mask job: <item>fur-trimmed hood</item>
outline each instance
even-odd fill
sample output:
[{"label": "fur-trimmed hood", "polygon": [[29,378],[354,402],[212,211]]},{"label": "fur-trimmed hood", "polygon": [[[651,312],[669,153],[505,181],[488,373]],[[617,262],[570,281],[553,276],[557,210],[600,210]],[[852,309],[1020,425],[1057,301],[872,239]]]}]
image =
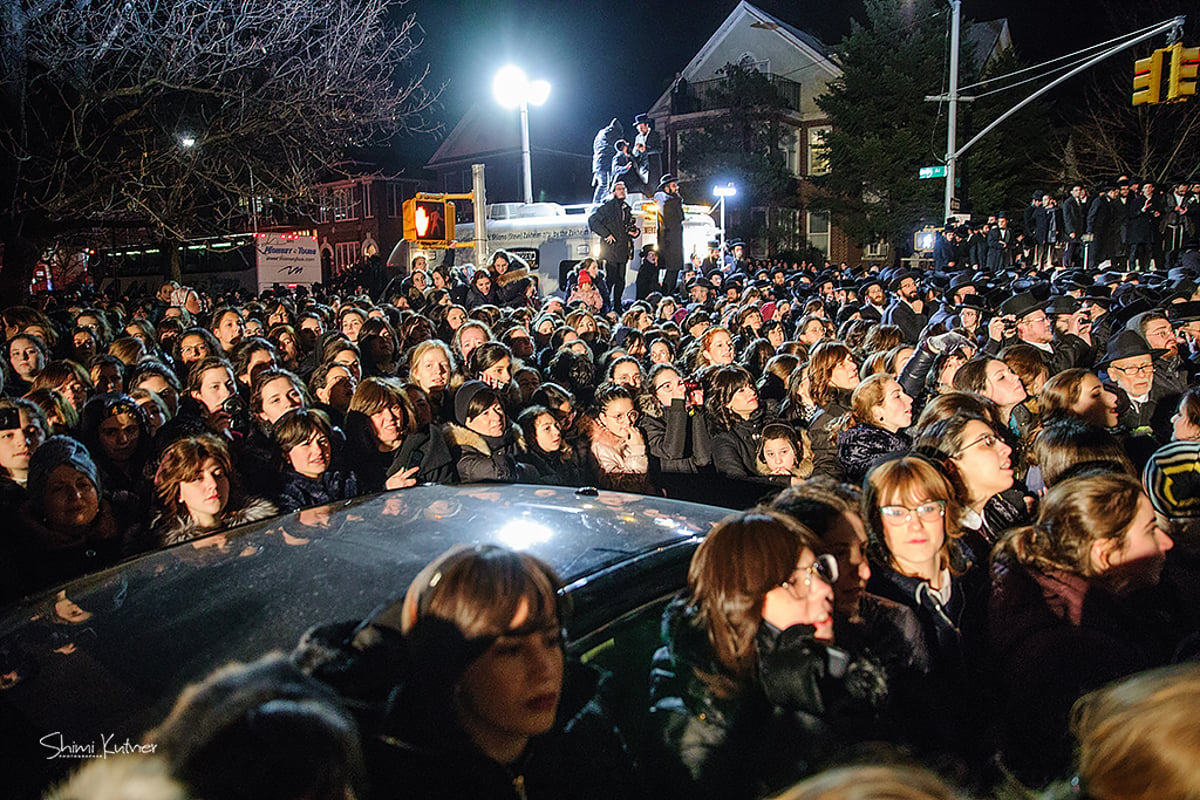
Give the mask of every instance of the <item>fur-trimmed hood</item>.
[{"label": "fur-trimmed hood", "polygon": [[[794,430],[797,435],[800,452],[796,463],[790,472],[791,476],[807,479],[812,475],[814,467],[813,450],[810,438],[806,430],[798,428]],[[771,474],[769,468],[761,456],[761,441],[755,459],[755,470],[760,475],[767,476]]]},{"label": "fur-trimmed hood", "polygon": [[493,282],[497,285],[503,287],[530,277],[530,273],[528,268],[513,268],[511,267],[501,274],[492,271]]},{"label": "fur-trimmed hood", "polygon": [[[470,448],[490,458],[493,454],[493,447],[485,437],[457,423],[447,423],[444,429],[444,434],[447,444],[453,449]],[[519,427],[514,424],[510,423],[506,432],[501,438],[501,446],[509,450],[514,445],[522,451],[525,451],[525,442],[523,434]]]},{"label": "fur-trimmed hood", "polygon": [[225,512],[222,516],[222,525],[213,529],[202,529],[189,515],[170,518],[161,517],[155,521],[154,526],[160,546],[168,546],[192,540],[201,536],[235,527],[243,524],[262,520],[278,515],[279,511],[275,504],[262,498],[253,497],[247,499],[240,509]]}]

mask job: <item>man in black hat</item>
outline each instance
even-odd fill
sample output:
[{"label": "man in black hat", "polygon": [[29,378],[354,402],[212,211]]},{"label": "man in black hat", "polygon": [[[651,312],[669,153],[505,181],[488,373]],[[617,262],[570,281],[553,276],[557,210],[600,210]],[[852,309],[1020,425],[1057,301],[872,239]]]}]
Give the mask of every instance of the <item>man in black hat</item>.
[{"label": "man in black hat", "polygon": [[630,143],[624,139],[620,139],[615,144],[617,152],[612,161],[611,172],[611,179],[614,185],[619,182],[624,184],[628,193],[645,193],[646,187],[639,172],[637,162],[632,153]]},{"label": "man in black hat", "polygon": [[658,186],[662,173],[662,152],[663,148],[661,136],[653,127],[653,121],[645,114],[639,114],[635,117],[634,124],[637,131],[633,148],[633,154],[638,164],[642,180],[647,187]]},{"label": "man in black hat", "polygon": [[996,226],[989,231],[987,237],[988,247],[987,268],[992,274],[1008,269],[1012,263],[1012,255],[1014,248],[1014,241],[1013,232],[1009,229],[1007,216],[1001,212],[998,217]]},{"label": "man in black hat", "polygon": [[974,270],[981,270],[987,267],[988,236],[991,230],[990,225],[986,222],[972,224],[968,227],[969,233],[966,242],[966,263]]},{"label": "man in black hat", "polygon": [[953,226],[947,225],[938,235],[935,241],[933,253],[934,270],[942,272],[957,268],[958,259],[955,230]]},{"label": "man in black hat", "polygon": [[1063,266],[1069,268],[1085,266],[1083,255],[1084,251],[1084,237],[1087,232],[1087,224],[1090,202],[1086,188],[1080,183],[1074,183],[1070,190],[1070,194],[1063,203],[1063,221],[1067,239],[1063,259]]},{"label": "man in black hat", "polygon": [[714,239],[707,242],[708,253],[701,263],[700,270],[705,277],[711,278],[714,274],[722,272],[722,264],[723,258],[720,248],[720,241]]},{"label": "man in black hat", "polygon": [[862,307],[862,318],[874,322],[882,322],[885,313],[887,300],[882,281],[876,275],[864,280],[860,287],[861,293],[865,301]]},{"label": "man in black hat", "polygon": [[1039,189],[1033,192],[1032,198],[1029,206],[1024,209],[1023,220],[1023,231],[1027,239],[1034,248],[1034,264],[1040,264],[1039,257],[1041,253],[1041,243],[1037,238],[1036,231],[1037,227],[1036,222],[1038,211],[1041,207],[1043,191]]},{"label": "man in black hat", "polygon": [[1198,218],[1200,218],[1200,206],[1194,194],[1189,193],[1190,185],[1187,181],[1173,181],[1172,190],[1166,197],[1167,213],[1165,217],[1164,241],[1166,246],[1164,260],[1167,269],[1174,268],[1182,257],[1183,252],[1197,247]]},{"label": "man in black hat", "polygon": [[678,180],[671,174],[664,174],[659,181],[654,199],[657,205],[658,221],[658,266],[663,272],[662,292],[667,295],[675,293],[679,274],[684,266],[683,235],[684,217],[683,202],[679,192]]},{"label": "man in black hat", "polygon": [[1054,197],[1049,193],[1044,193],[1041,206],[1035,214],[1035,222],[1036,240],[1041,244],[1037,266],[1043,268],[1050,268],[1055,262],[1063,226],[1060,210]]},{"label": "man in black hat", "polygon": [[933,326],[941,323],[948,324],[950,320],[962,306],[964,296],[977,293],[977,283],[969,273],[964,273],[951,280],[946,295],[946,300],[929,318],[929,325]]},{"label": "man in black hat", "polygon": [[1000,304],[998,318],[1002,323],[989,326],[989,337],[986,348],[991,353],[999,352],[1002,333],[1015,337],[1018,341],[1031,345],[1039,350],[1051,376],[1069,368],[1086,365],[1089,360],[1089,346],[1078,336],[1071,333],[1062,334],[1056,343],[1051,321],[1045,310],[1048,303],[1037,300],[1029,291],[1012,296]]},{"label": "man in black hat", "polygon": [[[1151,268],[1151,261],[1161,248],[1160,225],[1164,212],[1160,198],[1152,182],[1146,181],[1143,186],[1141,196],[1132,197],[1126,226],[1128,246],[1128,269],[1143,271]],[[1161,264],[1161,256],[1157,260]]]},{"label": "man in black hat", "polygon": [[[613,185],[612,196],[592,213],[588,220],[589,229],[600,237],[600,259],[604,265],[607,285],[611,289],[612,308],[619,312],[625,285],[626,265],[631,256],[633,240],[639,233],[632,216],[632,210],[626,201],[626,187],[621,181]],[[605,306],[609,303],[606,297]]]},{"label": "man in black hat", "polygon": [[635,284],[635,293],[636,299],[644,299],[652,293],[660,291],[660,287],[658,279],[659,267],[658,254],[655,245],[646,244],[641,250],[637,270],[637,278]]},{"label": "man in black hat", "polygon": [[1117,409],[1120,421],[1132,435],[1149,434],[1157,403],[1153,393],[1154,375],[1153,361],[1158,352],[1149,347],[1145,341],[1137,332],[1125,329],[1114,335],[1110,341],[1104,358],[1097,366],[1105,369],[1107,379],[1105,383],[1118,397]]},{"label": "man in black hat", "polygon": [[599,130],[594,138],[593,149],[593,185],[594,189],[593,204],[597,205],[604,201],[609,192],[611,181],[611,169],[612,161],[616,153],[615,143],[624,136],[624,129],[622,124],[617,118],[613,118],[607,126]]},{"label": "man in black hat", "polygon": [[916,345],[928,320],[920,296],[917,281],[917,274],[909,271],[904,271],[897,274],[892,281],[892,288],[896,293],[896,297],[885,312],[883,322],[899,327],[903,333],[907,343]]}]

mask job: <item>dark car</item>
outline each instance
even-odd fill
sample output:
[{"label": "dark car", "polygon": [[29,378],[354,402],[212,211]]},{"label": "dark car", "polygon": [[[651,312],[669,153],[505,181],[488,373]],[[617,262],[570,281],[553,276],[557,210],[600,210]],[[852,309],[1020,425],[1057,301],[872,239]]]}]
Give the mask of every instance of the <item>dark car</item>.
[{"label": "dark car", "polygon": [[704,534],[728,512],[718,508],[621,493],[517,485],[513,486],[418,487],[305,511],[150,553],[23,601],[0,612],[0,737],[8,763],[20,765],[17,796],[31,796],[86,758],[117,750],[163,719],[182,688],[230,661],[248,661],[273,650],[290,651],[307,628],[320,623],[361,619],[380,604],[403,593],[419,569],[456,542],[495,543],[530,552],[551,564],[563,579],[574,609],[568,627],[569,652],[613,671],[620,715],[634,729],[645,705],[650,658],[657,643],[659,618],[665,602],[684,585],[690,556]]}]

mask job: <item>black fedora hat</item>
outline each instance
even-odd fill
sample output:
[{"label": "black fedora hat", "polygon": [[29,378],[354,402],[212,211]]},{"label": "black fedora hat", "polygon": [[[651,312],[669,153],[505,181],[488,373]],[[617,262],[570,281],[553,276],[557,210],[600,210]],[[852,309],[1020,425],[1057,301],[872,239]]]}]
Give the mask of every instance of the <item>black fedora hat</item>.
[{"label": "black fedora hat", "polygon": [[662,190],[668,185],[673,182],[678,182],[678,179],[672,173],[667,173],[662,175],[657,186],[657,190]]},{"label": "black fedora hat", "polygon": [[1059,295],[1051,298],[1050,302],[1046,307],[1047,314],[1053,316],[1068,316],[1077,313],[1081,308],[1081,303],[1075,298],[1069,295]]},{"label": "black fedora hat", "polygon": [[898,291],[902,282],[907,278],[911,278],[919,285],[921,277],[920,273],[910,270],[899,270],[892,276],[889,284],[889,288],[894,291]]},{"label": "black fedora hat", "polygon": [[958,310],[965,309],[974,309],[981,312],[990,310],[989,306],[982,295],[978,294],[968,294],[963,297],[961,302],[955,306]]},{"label": "black fedora hat", "polygon": [[1168,319],[1173,323],[1183,323],[1200,320],[1200,301],[1188,301],[1186,302],[1170,304],[1167,309]]},{"label": "black fedora hat", "polygon": [[1024,292],[1015,295],[1000,303],[998,310],[1001,315],[1011,316],[1018,320],[1039,310],[1044,310],[1048,304],[1044,301],[1038,301],[1031,292]]},{"label": "black fedora hat", "polygon": [[1112,336],[1109,341],[1104,358],[1097,363],[1096,367],[1105,367],[1118,360],[1146,355],[1158,358],[1166,351],[1151,348],[1140,334],[1134,331],[1126,329],[1120,331]]}]

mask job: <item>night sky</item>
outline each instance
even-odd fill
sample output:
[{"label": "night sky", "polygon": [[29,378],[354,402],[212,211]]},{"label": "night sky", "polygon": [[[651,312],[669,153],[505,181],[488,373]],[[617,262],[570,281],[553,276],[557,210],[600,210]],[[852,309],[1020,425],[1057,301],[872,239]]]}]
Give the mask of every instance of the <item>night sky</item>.
[{"label": "night sky", "polygon": [[[490,80],[497,69],[510,61],[553,83],[550,102],[531,111],[531,136],[538,142],[554,141],[558,146],[588,154],[594,132],[615,115],[628,125],[634,114],[646,111],[737,4],[735,0],[609,0],[601,2],[574,0],[411,0],[401,8],[416,15],[426,37],[417,57],[431,66],[430,85],[444,84],[441,115],[447,133],[471,104],[480,100],[495,107],[498,124],[518,125],[516,114],[493,105]],[[1029,64],[1045,60],[1191,10],[1185,43],[1198,39],[1200,16],[1194,2],[1183,0],[964,0],[964,16],[979,19],[1008,18],[1016,49]],[[761,0],[755,5],[833,45],[849,30],[851,16],[862,19],[862,0]],[[441,136],[401,141],[407,159],[421,163],[435,150]],[[1080,75],[1055,98],[1067,105],[1085,89],[1088,79]],[[1113,68],[1124,68],[1133,55],[1114,57]],[[945,15],[928,22],[947,30]]]}]

